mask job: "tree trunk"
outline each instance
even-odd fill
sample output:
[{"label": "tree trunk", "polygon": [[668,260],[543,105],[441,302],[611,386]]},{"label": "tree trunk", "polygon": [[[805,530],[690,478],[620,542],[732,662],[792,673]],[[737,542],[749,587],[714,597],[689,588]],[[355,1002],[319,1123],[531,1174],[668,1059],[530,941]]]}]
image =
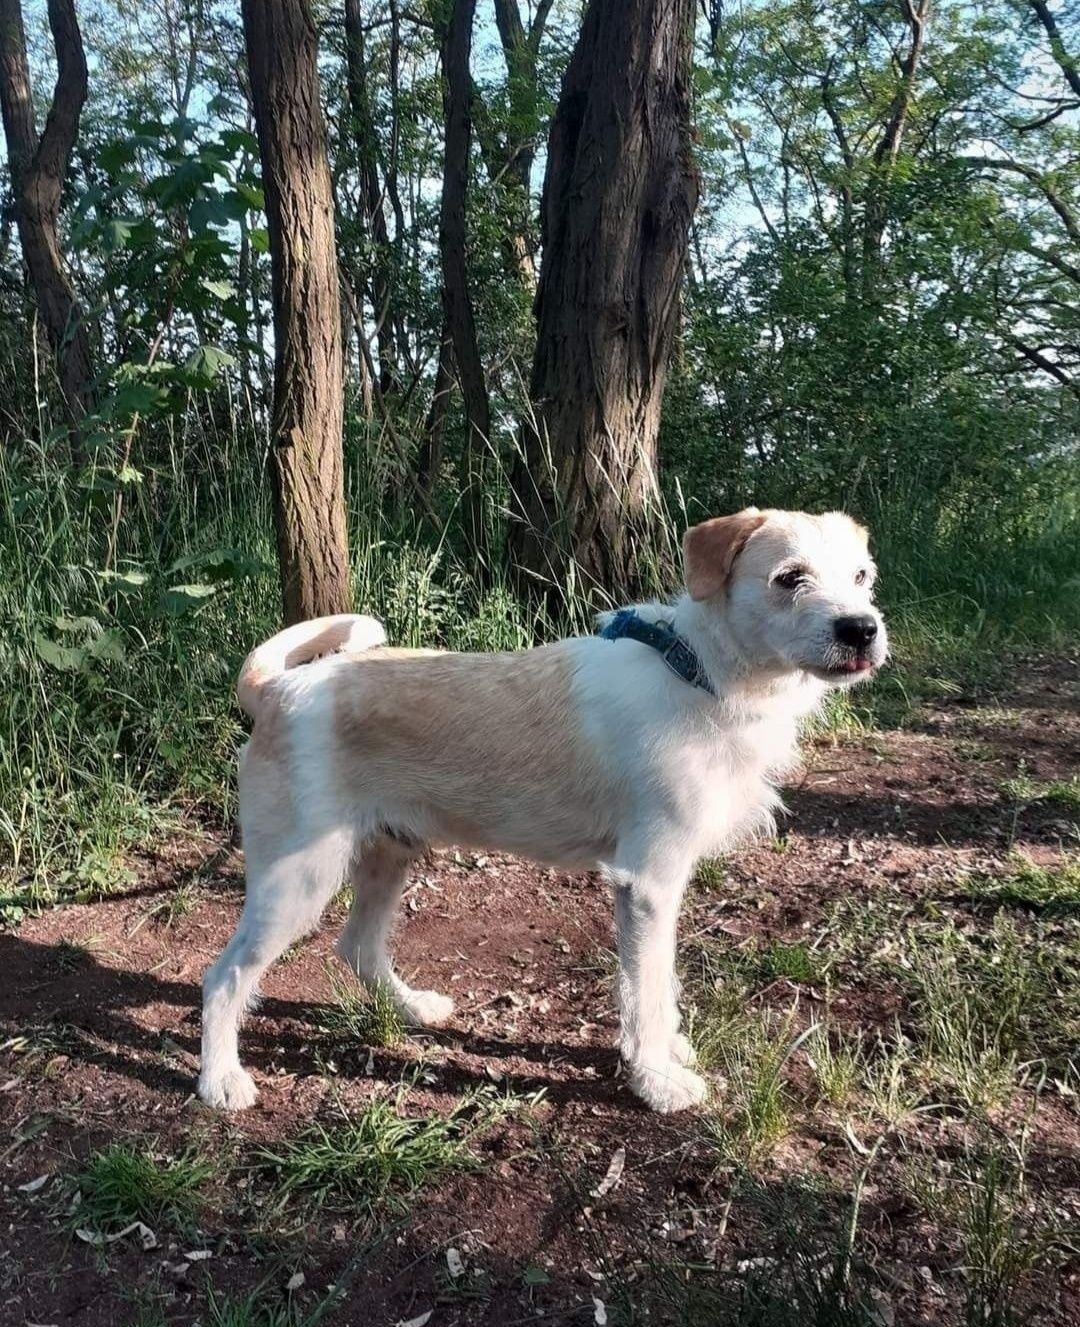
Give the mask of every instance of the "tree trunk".
[{"label": "tree trunk", "polygon": [[444,321],[440,336],[440,344],[431,402],[425,422],[417,463],[417,482],[424,492],[430,494],[437,480],[442,463],[447,419],[453,382],[453,351],[452,340]]},{"label": "tree trunk", "polygon": [[466,209],[470,144],[470,88],[469,63],[475,0],[455,0],[442,41],[443,89],[445,124],[445,155],[439,231],[443,281],[442,295],[445,323],[450,335],[467,420],[467,437],[462,478],[464,524],[480,569],[490,570],[483,506],[484,477],[491,434],[490,408],[484,371],[478,345],[475,318],[468,285]]},{"label": "tree trunk", "polygon": [[50,110],[40,140],[37,136],[20,0],[0,0],[0,100],[21,246],[36,299],[38,311],[56,361],[59,382],[72,435],[92,403],[92,357],[88,331],[60,251],[58,224],[63,188],[87,92],[87,67],[73,0],[48,0],[48,16],[56,53],[58,74]]},{"label": "tree trunk", "polygon": [[502,243],[509,274],[521,283],[530,296],[536,292],[535,242],[530,221],[530,184],[540,117],[538,70],[539,52],[553,0],[538,0],[528,30],[523,23],[518,0],[495,0],[495,19],[506,64],[510,127],[504,144],[492,130],[478,89],[473,91],[477,107],[476,124],[481,150],[493,189],[501,199],[504,224]]},{"label": "tree trunk", "polygon": [[535,584],[537,577],[559,593],[575,567],[579,585],[630,595],[641,585],[660,530],[651,518],[656,491],[657,435],[668,361],[678,322],[679,292],[699,180],[690,149],[690,67],[695,0],[591,0],[563,85],[551,130],[541,215],[543,261],[537,300],[538,337],[531,382],[533,413],[523,430],[523,456],[514,476],[516,520],[511,530],[511,550],[521,573]]},{"label": "tree trunk", "polygon": [[862,258],[862,291],[864,303],[874,305],[877,300],[883,241],[888,220],[892,182],[912,106],[930,11],[930,0],[906,0],[904,11],[910,34],[909,47],[900,65],[900,80],[874,154],[874,170],[868,183],[865,207]]},{"label": "tree trunk", "polygon": [[366,49],[360,0],[344,0],[344,25],[348,100],[360,185],[361,205],[371,247],[370,298],[379,352],[379,389],[385,397],[398,389],[399,379],[394,342],[394,318],[391,306],[392,284],[389,270],[391,250],[383,203],[383,192],[379,176],[377,143],[368,87]]},{"label": "tree trunk", "polygon": [[285,623],[348,610],[351,601],[343,487],[343,356],[331,181],[317,74],[317,34],[306,0],[243,0],[242,9],[253,110],[260,147],[271,256],[275,354],[273,417],[271,427],[272,482]]}]

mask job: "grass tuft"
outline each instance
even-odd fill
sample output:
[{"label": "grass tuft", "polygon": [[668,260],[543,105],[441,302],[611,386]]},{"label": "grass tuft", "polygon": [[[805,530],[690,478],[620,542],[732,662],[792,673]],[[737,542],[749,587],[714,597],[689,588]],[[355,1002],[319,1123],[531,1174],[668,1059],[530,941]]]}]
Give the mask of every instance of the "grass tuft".
[{"label": "grass tuft", "polygon": [[796,983],[811,985],[820,983],[825,976],[821,960],[804,945],[775,942],[763,947],[758,959],[760,974],[765,981],[785,979]]},{"label": "grass tuft", "polygon": [[746,1021],[740,1036],[723,1041],[720,1054],[720,1064],[726,1082],[723,1107],[712,1123],[712,1136],[722,1155],[730,1161],[753,1162],[761,1158],[790,1130],[791,1093],[784,1077],[784,1069],[793,1054],[812,1033],[813,1028],[792,1037],[794,1014],[793,1010],[781,1022],[766,1016]]},{"label": "grass tuft", "polygon": [[395,1047],[407,1038],[407,1030],[390,988],[384,983],[378,983],[370,990],[353,977],[343,977],[335,965],[327,964],[326,970],[331,989],[332,1001],[321,1006],[317,1015],[319,1024],[329,1040],[335,1045],[359,1045],[381,1048]]},{"label": "grass tuft", "polygon": [[966,1173],[961,1177],[960,1230],[963,1243],[964,1309],[966,1327],[1018,1327],[1031,1321],[1032,1287],[1026,1283],[1034,1268],[1046,1275],[1056,1243],[1056,1233],[1044,1214],[1039,1212],[1028,1196],[1023,1158],[1018,1162],[997,1150],[983,1156],[969,1158]]},{"label": "grass tuft", "polygon": [[1004,781],[1001,786],[1004,794],[1020,805],[1030,805],[1036,803],[1047,803],[1080,817],[1080,777],[1059,780],[1041,781],[1022,775]]},{"label": "grass tuft", "polygon": [[705,858],[698,862],[694,874],[694,883],[706,890],[716,890],[725,884],[727,879],[727,865],[723,857]]},{"label": "grass tuft", "polygon": [[76,1178],[81,1200],[75,1211],[75,1218],[80,1226],[104,1229],[140,1220],[149,1225],[165,1220],[181,1227],[191,1225],[204,1203],[203,1187],[214,1172],[214,1166],[190,1152],[171,1160],[158,1157],[148,1150],[117,1143],[92,1154],[85,1168]]},{"label": "grass tuft", "polygon": [[481,1136],[522,1103],[481,1090],[466,1097],[445,1115],[409,1116],[400,1113],[401,1100],[375,1099],[354,1116],[345,1115],[327,1125],[317,1120],[276,1149],[264,1148],[255,1153],[258,1166],[273,1178],[280,1202],[301,1198],[323,1207],[360,1208],[370,1214],[380,1209],[400,1207],[410,1195],[448,1173],[475,1168],[479,1163],[472,1146]]},{"label": "grass tuft", "polygon": [[822,1099],[834,1108],[842,1108],[848,1104],[861,1081],[865,1070],[865,1062],[860,1045],[845,1036],[838,1030],[823,1021],[806,1040],[806,1056],[818,1091]]},{"label": "grass tuft", "polygon": [[967,877],[964,883],[975,903],[987,903],[1002,907],[1030,910],[1048,915],[1080,915],[1080,858],[1068,858],[1054,866],[1041,866],[1021,856],[1016,856],[1011,870],[1000,876],[975,875]]}]

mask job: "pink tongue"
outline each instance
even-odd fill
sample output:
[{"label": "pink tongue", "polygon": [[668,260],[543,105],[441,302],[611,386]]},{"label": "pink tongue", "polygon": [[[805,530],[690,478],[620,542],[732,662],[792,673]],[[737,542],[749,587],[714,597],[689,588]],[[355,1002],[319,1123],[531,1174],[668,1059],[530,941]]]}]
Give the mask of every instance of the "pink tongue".
[{"label": "pink tongue", "polygon": [[845,661],[841,666],[843,671],[855,672],[867,670],[871,667],[870,661],[866,659],[856,659]]}]

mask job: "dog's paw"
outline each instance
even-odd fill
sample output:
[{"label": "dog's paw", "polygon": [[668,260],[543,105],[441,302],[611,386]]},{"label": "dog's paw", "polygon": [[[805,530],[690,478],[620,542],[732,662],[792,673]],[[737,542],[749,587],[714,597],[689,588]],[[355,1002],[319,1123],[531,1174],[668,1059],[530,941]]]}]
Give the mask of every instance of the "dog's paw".
[{"label": "dog's paw", "polygon": [[678,1065],[691,1066],[695,1064],[697,1059],[696,1053],[688,1038],[683,1033],[675,1033],[672,1037],[670,1048],[672,1058]]},{"label": "dog's paw", "polygon": [[685,1110],[701,1103],[707,1095],[707,1084],[701,1076],[673,1061],[662,1069],[641,1067],[631,1068],[629,1080],[631,1088],[652,1110],[665,1114]]},{"label": "dog's paw", "polygon": [[211,1079],[202,1074],[199,1080],[197,1089],[198,1095],[205,1104],[213,1108],[231,1111],[243,1110],[252,1106],[257,1099],[258,1091],[252,1077],[242,1068],[238,1067]]},{"label": "dog's paw", "polygon": [[452,999],[437,992],[429,991],[411,991],[402,1004],[402,1013],[408,1022],[421,1027],[437,1027],[449,1021],[455,1011]]}]

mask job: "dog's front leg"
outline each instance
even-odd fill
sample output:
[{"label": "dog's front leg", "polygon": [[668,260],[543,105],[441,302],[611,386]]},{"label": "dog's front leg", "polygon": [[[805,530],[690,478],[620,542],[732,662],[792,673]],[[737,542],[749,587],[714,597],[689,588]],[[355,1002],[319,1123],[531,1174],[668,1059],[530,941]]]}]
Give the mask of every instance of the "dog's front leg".
[{"label": "dog's front leg", "polygon": [[630,1088],[652,1108],[665,1114],[698,1104],[706,1094],[706,1081],[685,1066],[691,1057],[688,1044],[678,1029],[677,984],[674,967],[677,918],[688,870],[664,878],[642,870],[619,870],[616,874],[616,920],[619,960],[620,1048],[629,1072]]}]

